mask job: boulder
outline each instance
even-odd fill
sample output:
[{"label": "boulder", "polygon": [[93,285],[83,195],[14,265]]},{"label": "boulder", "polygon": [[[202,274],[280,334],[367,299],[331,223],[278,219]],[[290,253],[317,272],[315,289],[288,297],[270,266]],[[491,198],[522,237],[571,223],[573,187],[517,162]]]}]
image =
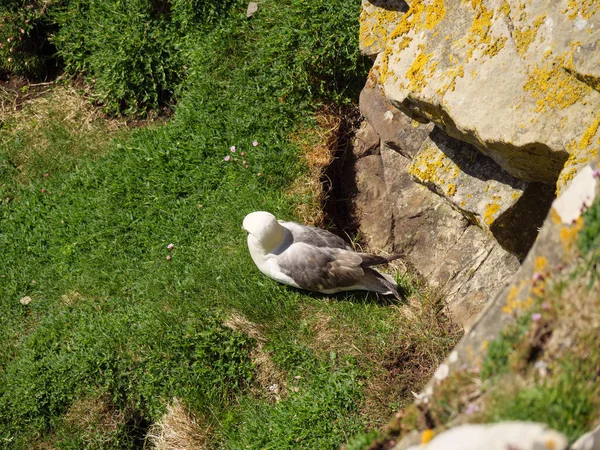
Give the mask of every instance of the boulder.
[{"label": "boulder", "polygon": [[[449,135],[471,144],[513,176],[524,181],[556,184],[559,193],[582,166],[597,154],[600,143],[600,66],[598,59],[600,15],[595,2],[562,0],[549,8],[547,2],[536,0],[524,3],[514,0],[412,0],[406,13],[399,7],[392,19],[388,5],[381,13],[386,13],[385,32],[378,33],[378,44],[369,46],[365,40],[374,33],[361,32],[361,47],[373,51],[385,48],[377,56],[374,69],[387,97],[392,104],[412,116],[432,120]],[[378,15],[372,11],[361,16],[361,30],[374,30],[368,19]],[[376,9],[378,2],[364,2]]]}]

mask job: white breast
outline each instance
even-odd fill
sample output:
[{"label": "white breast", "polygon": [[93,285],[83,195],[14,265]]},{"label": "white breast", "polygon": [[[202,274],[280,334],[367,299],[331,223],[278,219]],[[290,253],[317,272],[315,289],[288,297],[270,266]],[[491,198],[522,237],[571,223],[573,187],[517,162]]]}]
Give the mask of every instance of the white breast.
[{"label": "white breast", "polygon": [[252,235],[248,235],[248,246],[250,254],[254,262],[260,271],[267,276],[283,284],[299,287],[292,278],[281,272],[278,264],[277,263],[277,255],[265,251],[256,239]]}]

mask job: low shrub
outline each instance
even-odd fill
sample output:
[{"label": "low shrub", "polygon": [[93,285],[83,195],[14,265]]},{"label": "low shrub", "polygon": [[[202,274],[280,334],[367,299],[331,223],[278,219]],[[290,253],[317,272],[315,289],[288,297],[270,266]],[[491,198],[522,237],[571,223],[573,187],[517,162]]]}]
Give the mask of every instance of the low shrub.
[{"label": "low shrub", "polygon": [[48,41],[48,37],[54,30],[54,26],[49,17],[52,10],[61,3],[61,0],[53,0],[44,2],[33,0],[4,0],[0,5],[0,71],[30,77],[40,77],[45,73],[48,63],[52,60],[55,49]]}]

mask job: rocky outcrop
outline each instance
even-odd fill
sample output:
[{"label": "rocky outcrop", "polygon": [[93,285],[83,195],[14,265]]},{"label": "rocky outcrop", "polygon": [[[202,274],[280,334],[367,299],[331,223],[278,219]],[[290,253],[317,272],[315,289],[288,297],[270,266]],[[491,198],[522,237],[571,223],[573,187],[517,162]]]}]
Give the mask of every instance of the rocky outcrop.
[{"label": "rocky outcrop", "polygon": [[[449,135],[473,145],[511,174],[521,180],[556,184],[560,192],[581,166],[599,152],[600,66],[598,58],[600,15],[596,2],[588,0],[574,1],[562,0],[551,6],[541,1],[522,2],[515,0],[412,0],[406,13],[400,5],[394,14],[390,5],[364,0],[361,24],[361,48],[371,55],[381,49],[373,69],[376,73],[388,99],[402,111],[433,121]],[[374,27],[375,17],[385,21]]]},{"label": "rocky outcrop", "polygon": [[[433,284],[444,289],[454,310],[461,310],[454,298],[479,297],[473,304],[465,299],[464,311],[477,311],[502,286],[494,283],[509,277],[517,268],[507,251],[522,261],[534,242],[553,198],[600,149],[600,45],[599,40],[600,14],[593,1],[562,1],[550,8],[545,2],[504,0],[363,0],[360,21],[360,44],[362,52],[375,60],[360,100],[361,111],[367,122],[357,140],[364,139],[355,152],[355,206],[360,221],[359,225],[369,244],[383,249],[407,252],[409,262]],[[484,274],[487,258],[495,259],[500,275]],[[475,295],[471,282],[486,292]],[[435,198],[413,183],[426,186]],[[468,323],[468,318],[459,312],[461,323]]]},{"label": "rocky outcrop", "polygon": [[346,162],[345,194],[353,198],[354,210],[362,236],[370,247],[394,253],[403,252],[405,262],[444,294],[453,318],[465,327],[519,267],[518,259],[507,251],[486,231],[472,222],[443,198],[412,179],[409,168],[425,143],[438,132],[432,124],[422,124],[409,118],[390,104],[376,86],[367,85],[361,95],[361,111],[367,119],[356,135],[353,155]]}]

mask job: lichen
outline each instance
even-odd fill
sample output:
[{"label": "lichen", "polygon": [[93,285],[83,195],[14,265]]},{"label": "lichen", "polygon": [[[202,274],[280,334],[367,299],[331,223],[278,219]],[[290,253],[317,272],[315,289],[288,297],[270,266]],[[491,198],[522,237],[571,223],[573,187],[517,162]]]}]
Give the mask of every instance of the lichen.
[{"label": "lichen", "polygon": [[450,184],[446,186],[446,195],[449,197],[451,197],[455,195],[457,188],[456,184],[452,183],[450,183]]},{"label": "lichen", "polygon": [[589,127],[585,131],[579,144],[579,149],[582,150],[588,147],[592,144],[592,139],[596,134],[600,126],[600,113],[596,118]]},{"label": "lichen", "polygon": [[569,19],[574,20],[579,16],[583,19],[586,20],[590,19],[599,10],[597,0],[569,0],[567,8],[561,11],[562,13],[567,15]]},{"label": "lichen", "polygon": [[484,212],[483,219],[484,217],[484,223],[489,226],[494,220],[495,219],[494,215],[500,210],[500,204],[499,204],[495,202],[493,203],[488,203]]},{"label": "lichen", "polygon": [[522,56],[524,56],[532,42],[533,42],[536,36],[541,25],[544,23],[546,17],[545,13],[536,19],[531,27],[515,28],[513,32],[513,39],[515,43],[518,53]]},{"label": "lichen", "polygon": [[[411,30],[418,31],[429,30],[434,29],[445,16],[446,11],[445,6],[445,0],[433,0],[429,2],[421,0],[415,0],[411,2],[409,10],[403,15],[399,22],[389,36],[389,40],[394,41],[393,45],[389,44],[384,52],[392,53],[393,52],[397,54],[409,46],[413,38],[408,35]],[[381,83],[384,83],[389,76],[389,53],[388,57],[382,61],[381,75]]]},{"label": "lichen", "polygon": [[535,260],[534,265],[534,271],[537,272],[543,273],[546,269],[548,264],[548,261],[546,257],[542,256],[538,256]]},{"label": "lichen", "polygon": [[584,226],[584,222],[582,218],[578,217],[572,225],[566,225],[561,228],[560,235],[560,239],[564,246],[567,252],[571,250],[575,246],[576,246],[578,234],[582,230]]},{"label": "lichen", "polygon": [[389,38],[395,22],[399,20],[401,16],[400,12],[377,7],[367,3],[367,6],[363,6],[359,18],[359,37],[360,47],[364,49],[376,46],[377,47],[383,49]]},{"label": "lichen", "polygon": [[[507,41],[506,37],[493,36],[490,32],[495,11],[487,8],[482,0],[463,0],[462,4],[470,4],[473,10],[473,21],[466,38],[468,46],[466,63],[473,57],[475,50],[479,50],[481,54],[489,57],[493,57],[501,51]],[[500,12],[505,11],[501,5]]]},{"label": "lichen", "polygon": [[406,79],[408,82],[408,86],[403,86],[408,88],[412,92],[421,92],[427,83],[427,80],[436,69],[437,67],[437,62],[430,63],[430,60],[434,53],[425,53],[425,44],[419,44],[419,53],[414,60],[412,65],[407,71],[405,75]]},{"label": "lichen", "polygon": [[545,63],[546,64],[535,65],[528,73],[528,77],[523,87],[535,100],[535,112],[542,113],[547,112],[555,114],[554,110],[558,109],[561,110],[571,106],[583,98],[589,92],[591,88],[578,80],[563,69],[572,66],[572,52],[567,52],[561,56]]}]

